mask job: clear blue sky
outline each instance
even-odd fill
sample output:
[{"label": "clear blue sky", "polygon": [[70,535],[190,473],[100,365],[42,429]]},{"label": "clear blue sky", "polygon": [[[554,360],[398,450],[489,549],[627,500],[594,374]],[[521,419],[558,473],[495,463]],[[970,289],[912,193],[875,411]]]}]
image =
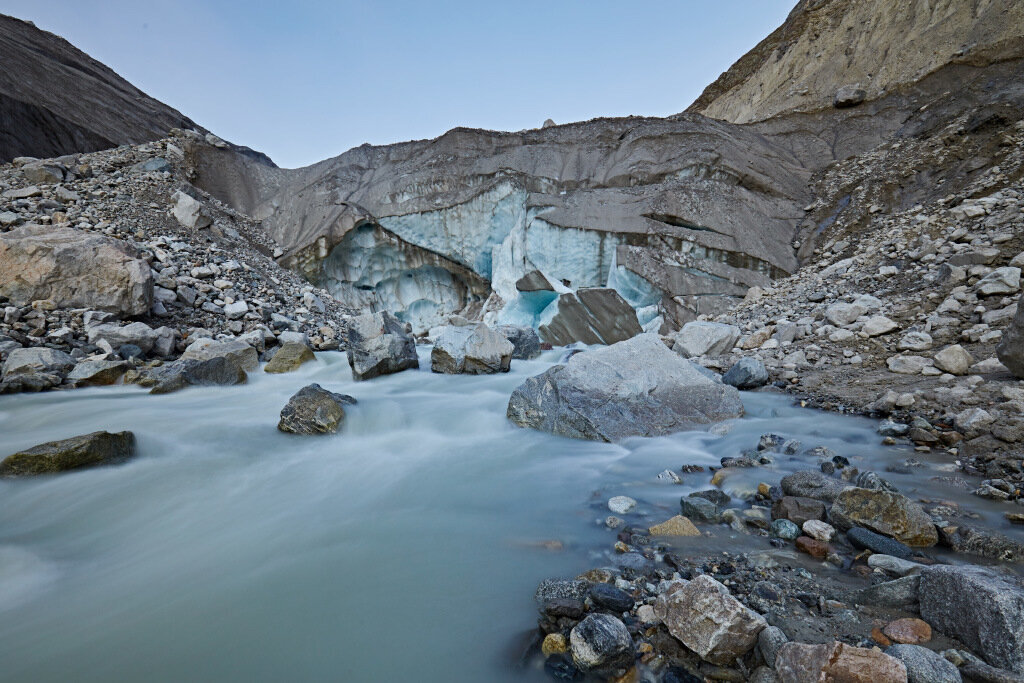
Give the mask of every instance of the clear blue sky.
[{"label": "clear blue sky", "polygon": [[796,0],[658,0],[629,2],[597,0],[471,0],[367,1],[291,0],[287,2],[168,0],[0,0],[0,12],[26,19],[65,38],[142,89],[225,138],[264,151],[281,166],[296,167],[330,157],[365,142],[376,144],[434,137],[457,125],[510,131],[538,126],[547,118],[562,123],[601,116],[666,115],[682,111],[717,76],[782,22]]}]

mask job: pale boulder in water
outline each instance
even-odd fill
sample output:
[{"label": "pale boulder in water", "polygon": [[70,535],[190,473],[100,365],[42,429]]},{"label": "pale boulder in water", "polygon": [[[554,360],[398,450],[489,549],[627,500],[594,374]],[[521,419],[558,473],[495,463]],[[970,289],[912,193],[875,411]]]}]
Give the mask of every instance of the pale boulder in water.
[{"label": "pale boulder in water", "polygon": [[506,337],[484,324],[480,323],[475,325],[445,327],[438,337],[431,353],[431,368],[433,372],[451,374],[489,374],[501,372],[508,372],[515,347]]},{"label": "pale boulder in water", "polygon": [[655,334],[644,334],[610,346],[576,354],[564,365],[558,365],[528,380],[515,390],[508,405],[507,416],[518,425],[569,437],[611,442],[632,436],[658,436],[692,428],[743,415],[743,406],[737,389],[708,379],[688,361],[669,350]]},{"label": "pale boulder in water", "polygon": [[355,380],[360,381],[419,367],[419,363],[414,340],[406,326],[388,311],[364,314],[353,319],[349,329],[349,341],[347,356]]}]

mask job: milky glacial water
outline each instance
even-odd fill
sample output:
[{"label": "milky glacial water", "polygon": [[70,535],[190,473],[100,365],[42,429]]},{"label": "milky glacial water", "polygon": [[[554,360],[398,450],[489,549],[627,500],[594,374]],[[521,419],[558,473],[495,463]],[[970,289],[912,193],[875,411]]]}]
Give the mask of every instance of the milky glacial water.
[{"label": "milky glacial water", "polygon": [[[759,434],[770,431],[833,448],[863,466],[877,467],[913,454],[879,446],[873,421],[800,409],[786,396],[744,393],[747,415],[723,437],[701,431],[611,445],[576,441],[516,428],[504,419],[508,396],[520,382],[560,359],[557,349],[531,362],[514,361],[512,373],[498,376],[447,376],[430,374],[428,349],[420,349],[423,369],[355,384],[342,353],[323,354],[294,374],[253,373],[248,386],[192,389],[158,397],[132,386],[0,397],[0,456],[45,441],[103,429],[135,431],[139,456],[126,464],[47,477],[0,481],[0,681],[543,681],[542,672],[512,667],[517,644],[536,622],[532,593],[541,578],[570,575],[610,562],[614,535],[600,524],[609,496],[626,493],[641,501],[632,522],[654,523],[677,513],[679,496],[706,487],[711,474],[687,475],[683,486],[658,482],[658,472],[688,464],[716,465],[721,457],[756,445]],[[278,413],[291,394],[312,381],[358,398],[342,434],[312,438],[277,432]],[[911,477],[890,476],[911,491],[967,497],[929,481],[953,461],[946,457]],[[781,456],[775,466],[751,472],[751,480],[777,481],[787,471],[817,465],[806,458]],[[768,549],[767,540],[715,527],[716,542],[737,550]],[[1000,509],[975,498],[971,504],[996,522]],[[706,539],[689,539],[680,552],[707,552]]]}]

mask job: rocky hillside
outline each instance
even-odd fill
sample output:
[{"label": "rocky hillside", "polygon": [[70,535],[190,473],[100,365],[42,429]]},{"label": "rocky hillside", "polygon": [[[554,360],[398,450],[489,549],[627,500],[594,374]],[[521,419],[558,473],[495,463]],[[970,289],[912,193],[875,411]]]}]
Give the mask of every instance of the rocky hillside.
[{"label": "rocky hillside", "polygon": [[847,86],[840,103],[851,104],[864,99],[872,100],[900,91],[947,66],[959,64],[981,67],[1024,56],[1024,6],[1014,0],[907,0],[899,2],[848,0],[800,0],[785,22],[704,90],[687,111],[737,123],[765,120],[786,112],[811,112],[831,108],[841,87]]},{"label": "rocky hillside", "polygon": [[171,128],[197,129],[196,124],[174,109],[146,95],[106,66],[89,57],[59,36],[37,29],[33,24],[0,14],[0,54],[4,55],[0,75],[0,162],[23,156],[44,158],[111,148],[119,145],[140,143],[165,137]]}]

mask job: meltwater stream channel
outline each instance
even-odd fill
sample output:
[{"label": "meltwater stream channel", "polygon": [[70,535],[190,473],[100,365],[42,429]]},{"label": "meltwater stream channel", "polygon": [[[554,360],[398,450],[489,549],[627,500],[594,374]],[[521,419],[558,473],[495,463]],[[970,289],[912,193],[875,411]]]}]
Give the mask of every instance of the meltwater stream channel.
[{"label": "meltwater stream channel", "polygon": [[[323,354],[291,375],[251,374],[248,386],[192,389],[155,397],[134,386],[0,397],[0,456],[53,439],[104,429],[135,431],[140,455],[126,464],[33,479],[0,480],[0,680],[7,681],[519,681],[545,680],[541,671],[513,669],[510,652],[537,620],[532,594],[541,578],[572,575],[607,562],[615,535],[603,527],[607,497],[625,493],[641,501],[638,512],[656,523],[678,513],[678,497],[707,486],[710,474],[686,475],[683,486],[659,482],[657,473],[687,464],[717,465],[720,458],[751,447],[768,431],[832,448],[868,470],[913,454],[879,446],[874,421],[800,409],[786,396],[745,392],[746,415],[723,437],[700,431],[610,445],[575,441],[517,428],[504,419],[508,396],[521,381],[560,360],[558,349],[499,376],[446,376],[429,373],[429,349],[420,348],[422,369],[355,384],[343,354]],[[312,381],[357,398],[342,434],[316,437],[288,436],[275,430],[279,412],[291,394]],[[725,526],[713,529],[719,543],[738,551],[768,548],[766,538],[733,535]],[[774,483],[787,472],[817,465],[802,457],[780,457],[776,465],[750,475]],[[941,459],[913,478],[891,475],[904,492],[921,494],[944,464]],[[998,525],[999,514],[975,498],[970,505]],[[710,550],[706,539],[687,539],[695,553]]]}]

